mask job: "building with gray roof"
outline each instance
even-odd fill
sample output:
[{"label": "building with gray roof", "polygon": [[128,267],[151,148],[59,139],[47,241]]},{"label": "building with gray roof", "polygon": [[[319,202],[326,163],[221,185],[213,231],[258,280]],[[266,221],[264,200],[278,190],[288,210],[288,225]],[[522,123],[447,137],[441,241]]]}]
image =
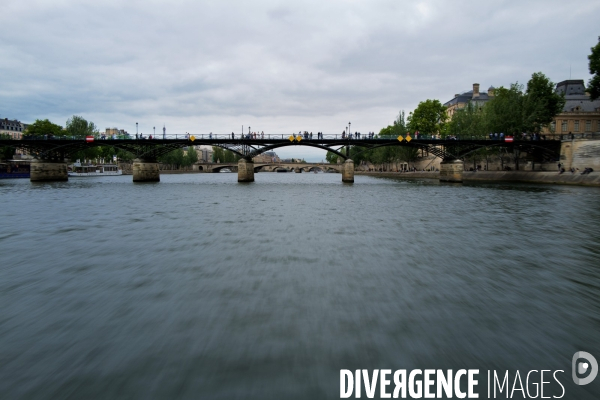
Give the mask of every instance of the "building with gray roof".
[{"label": "building with gray roof", "polygon": [[600,132],[600,99],[592,101],[585,88],[584,80],[566,80],[556,84],[556,92],[564,95],[566,101],[562,111],[545,131],[546,133],[573,134],[580,134]]},{"label": "building with gray roof", "polygon": [[492,85],[488,88],[487,92],[480,92],[480,86],[477,82],[473,84],[473,89],[459,94],[455,94],[454,98],[443,104],[447,107],[446,111],[450,119],[454,113],[458,109],[462,109],[470,102],[479,107],[480,107],[492,98],[493,98],[495,89]]}]

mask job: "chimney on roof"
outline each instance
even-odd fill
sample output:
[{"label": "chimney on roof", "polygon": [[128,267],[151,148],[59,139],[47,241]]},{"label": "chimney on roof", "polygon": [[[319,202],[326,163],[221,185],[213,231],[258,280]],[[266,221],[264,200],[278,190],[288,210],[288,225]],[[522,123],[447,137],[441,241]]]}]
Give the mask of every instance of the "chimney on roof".
[{"label": "chimney on roof", "polygon": [[473,93],[472,97],[475,98],[479,97],[480,93],[479,92],[479,86],[481,86],[477,83],[474,83],[473,86]]}]

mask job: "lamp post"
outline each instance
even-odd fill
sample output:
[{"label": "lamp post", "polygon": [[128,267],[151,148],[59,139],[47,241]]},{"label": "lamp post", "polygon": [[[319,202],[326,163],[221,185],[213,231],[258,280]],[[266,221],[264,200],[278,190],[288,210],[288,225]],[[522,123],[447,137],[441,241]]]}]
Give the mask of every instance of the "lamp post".
[{"label": "lamp post", "polygon": [[136,139],[138,135],[138,122],[136,122]]},{"label": "lamp post", "polygon": [[155,131],[155,127],[153,127],[153,131],[154,131],[153,136],[155,139],[156,136]]},{"label": "lamp post", "polygon": [[[347,137],[349,140],[351,133],[351,122],[349,122],[348,125],[349,129]],[[348,157],[350,153],[350,146],[346,146],[346,156]]]}]

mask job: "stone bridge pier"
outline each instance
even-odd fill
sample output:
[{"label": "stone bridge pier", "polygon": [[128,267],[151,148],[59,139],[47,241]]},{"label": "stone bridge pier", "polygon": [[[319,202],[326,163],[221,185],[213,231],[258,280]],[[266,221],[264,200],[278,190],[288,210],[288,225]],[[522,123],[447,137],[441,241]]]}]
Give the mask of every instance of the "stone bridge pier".
[{"label": "stone bridge pier", "polygon": [[46,160],[42,159],[31,161],[30,172],[30,182],[35,182],[68,181],[67,163],[63,161]]},{"label": "stone bridge pier", "polygon": [[342,182],[347,183],[354,183],[354,161],[350,159],[347,159],[344,163],[342,167]]},{"label": "stone bridge pier", "polygon": [[439,182],[463,182],[464,161],[457,159],[444,159],[440,164],[440,169]]},{"label": "stone bridge pier", "polygon": [[154,160],[142,159],[138,158],[133,161],[133,182],[160,182],[159,164]]},{"label": "stone bridge pier", "polygon": [[249,160],[242,158],[238,161],[238,182],[254,182],[254,164],[253,160]]}]

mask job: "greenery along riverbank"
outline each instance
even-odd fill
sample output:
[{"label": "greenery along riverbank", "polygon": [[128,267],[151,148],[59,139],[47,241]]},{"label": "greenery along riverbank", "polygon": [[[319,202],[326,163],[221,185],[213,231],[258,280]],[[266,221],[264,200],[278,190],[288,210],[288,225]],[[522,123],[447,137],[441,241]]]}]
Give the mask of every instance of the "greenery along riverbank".
[{"label": "greenery along riverbank", "polygon": [[[514,82],[508,87],[495,88],[493,97],[486,102],[471,100],[464,108],[456,108],[450,117],[445,106],[438,100],[427,100],[420,102],[416,109],[406,117],[404,111],[400,111],[393,124],[381,129],[377,136],[394,138],[400,136],[445,138],[450,137],[476,139],[486,139],[492,134],[507,136],[540,135],[544,129],[549,126],[555,116],[561,112],[565,103],[565,97],[555,91],[555,84],[541,72],[533,73],[526,86]],[[385,147],[369,150],[359,146],[351,146],[350,157],[357,165],[364,161],[376,164],[389,164],[397,162],[414,162],[421,152],[416,148],[403,146]],[[475,158],[486,159],[503,149],[489,147],[472,154]],[[338,157],[335,153],[328,152],[326,158],[331,163],[338,163]]]}]

